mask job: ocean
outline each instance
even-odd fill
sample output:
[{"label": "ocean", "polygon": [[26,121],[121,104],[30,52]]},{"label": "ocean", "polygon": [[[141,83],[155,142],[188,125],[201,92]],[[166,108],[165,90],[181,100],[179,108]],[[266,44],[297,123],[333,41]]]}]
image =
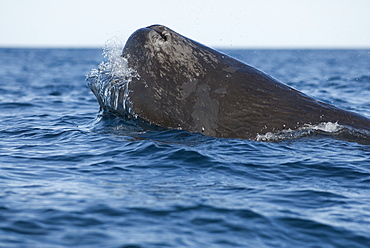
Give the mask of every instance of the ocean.
[{"label": "ocean", "polygon": [[[100,49],[14,49],[2,48],[0,52],[0,248],[74,247],[92,248],[187,247],[370,247],[370,137],[363,137],[362,142],[344,140],[331,133],[330,127],[320,131],[278,140],[257,141],[208,137],[179,130],[150,130],[138,131],[117,117],[99,115],[99,104],[87,85],[85,77],[105,59]],[[223,52],[262,70],[290,86],[318,100],[370,117],[370,50],[239,50],[223,50]]]}]

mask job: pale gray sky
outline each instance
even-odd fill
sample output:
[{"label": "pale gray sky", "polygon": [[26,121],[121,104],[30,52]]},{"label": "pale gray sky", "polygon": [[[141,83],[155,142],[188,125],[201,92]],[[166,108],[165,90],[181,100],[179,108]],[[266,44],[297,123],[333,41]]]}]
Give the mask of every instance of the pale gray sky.
[{"label": "pale gray sky", "polygon": [[0,0],[0,47],[102,47],[107,40],[117,37],[124,42],[136,29],[153,24],[163,24],[188,37],[213,47],[236,48],[244,47],[251,48],[370,48],[370,0],[242,0],[238,1],[228,0],[224,1],[196,0],[179,1],[175,0],[131,0],[127,1],[119,0],[106,0],[100,1],[84,0]]}]

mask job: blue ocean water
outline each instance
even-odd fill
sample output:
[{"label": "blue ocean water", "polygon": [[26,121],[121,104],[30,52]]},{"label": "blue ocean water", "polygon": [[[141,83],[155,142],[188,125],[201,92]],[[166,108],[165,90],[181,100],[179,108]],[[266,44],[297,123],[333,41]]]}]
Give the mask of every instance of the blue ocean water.
[{"label": "blue ocean water", "polygon": [[[350,142],[328,135],[314,135],[274,142],[261,142],[245,140],[212,138],[177,130],[153,131],[142,132],[131,128],[117,118],[110,116],[98,117],[99,104],[86,85],[85,76],[103,60],[102,51],[97,49],[0,49],[0,247],[172,247],[370,247],[370,146],[361,142]],[[259,68],[285,83],[317,99],[370,117],[370,50],[223,50],[228,54]]]}]

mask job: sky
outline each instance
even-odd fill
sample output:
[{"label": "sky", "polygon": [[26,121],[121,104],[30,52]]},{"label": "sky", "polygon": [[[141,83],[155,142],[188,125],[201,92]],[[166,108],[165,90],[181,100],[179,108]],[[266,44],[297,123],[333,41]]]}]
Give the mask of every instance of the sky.
[{"label": "sky", "polygon": [[211,0],[141,0],[105,0],[101,1],[85,0],[0,0],[0,47],[92,47],[101,48],[109,39],[117,39],[123,42],[137,29],[154,24],[162,24],[185,36],[209,46],[220,48],[370,48],[370,0],[229,0],[223,1]]}]

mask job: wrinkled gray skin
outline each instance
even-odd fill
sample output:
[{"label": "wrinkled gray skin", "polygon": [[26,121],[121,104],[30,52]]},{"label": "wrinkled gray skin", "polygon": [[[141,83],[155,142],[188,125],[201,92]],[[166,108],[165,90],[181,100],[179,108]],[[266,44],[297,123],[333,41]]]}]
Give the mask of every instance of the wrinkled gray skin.
[{"label": "wrinkled gray skin", "polygon": [[139,118],[159,126],[172,129],[181,129],[191,132],[198,132],[209,136],[229,138],[255,139],[257,135],[289,129],[294,130],[306,124],[318,124],[324,122],[335,122],[355,128],[369,130],[370,121],[362,116],[342,110],[330,105],[315,100],[281,83],[263,72],[226,55],[187,38],[166,27],[158,25],[154,25],[135,31],[128,40],[121,55],[127,58],[129,67],[137,71],[139,78],[133,78],[129,85],[131,106],[134,112]]}]

